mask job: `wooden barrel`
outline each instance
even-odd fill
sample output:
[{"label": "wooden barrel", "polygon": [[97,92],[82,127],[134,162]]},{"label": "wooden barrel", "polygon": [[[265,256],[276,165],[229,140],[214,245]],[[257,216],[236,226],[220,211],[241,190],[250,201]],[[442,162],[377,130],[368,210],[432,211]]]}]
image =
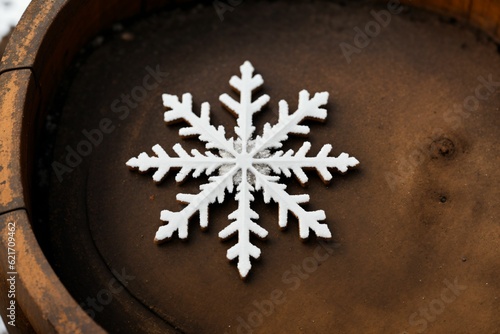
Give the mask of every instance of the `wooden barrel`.
[{"label": "wooden barrel", "polygon": [[[44,127],[46,115],[64,76],[81,49],[101,31],[108,30],[117,22],[137,19],[165,7],[175,13],[175,8],[189,8],[193,4],[188,1],[130,0],[126,2],[113,0],[104,1],[55,0],[51,1],[33,0],[13,33],[0,64],[0,181],[0,206],[1,236],[0,259],[1,304],[4,311],[14,299],[6,298],[10,285],[8,278],[15,277],[16,327],[8,326],[9,332],[18,333],[38,332],[43,333],[100,333],[105,331],[70,294],[53,269],[41,248],[43,233],[37,233],[37,221],[33,219],[32,208],[38,200],[32,192],[33,174],[38,165],[34,158]],[[481,30],[496,42],[500,42],[500,0],[483,1],[461,0],[446,1],[438,0],[413,0],[404,3],[440,14]],[[148,318],[153,332],[176,332],[176,325],[164,320],[153,320],[155,305],[150,305],[153,315],[144,310],[138,311],[134,305],[124,306],[133,313],[127,315],[133,322]],[[144,323],[118,327],[122,329],[147,330]],[[7,259],[13,248],[16,252],[15,266],[10,269]],[[5,311],[1,313],[6,324],[13,319],[5,316]],[[112,330],[108,322],[105,329]],[[149,147],[137,147],[139,151]],[[497,278],[492,277],[490,284]]]}]

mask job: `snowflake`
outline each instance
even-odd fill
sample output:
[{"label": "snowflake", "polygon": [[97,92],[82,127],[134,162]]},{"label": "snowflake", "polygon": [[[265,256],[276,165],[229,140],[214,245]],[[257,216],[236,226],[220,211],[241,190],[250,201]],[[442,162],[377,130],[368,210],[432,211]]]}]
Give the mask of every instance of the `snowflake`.
[{"label": "snowflake", "polygon": [[172,147],[178,157],[170,157],[160,145],[155,145],[152,149],[156,157],[143,153],[127,162],[128,167],[144,172],[154,168],[153,181],[160,182],[171,168],[180,168],[174,180],[181,183],[192,172],[194,179],[204,173],[210,176],[207,183],[202,185],[198,194],[179,193],[176,198],[187,205],[179,213],[166,210],[161,211],[161,220],[168,223],[159,228],[154,239],[157,243],[168,240],[176,230],[180,239],[188,238],[188,220],[198,211],[200,226],[205,229],[208,225],[209,205],[217,200],[221,204],[224,200],[226,191],[232,194],[236,188],[234,197],[238,204],[238,208],[227,217],[233,221],[219,233],[219,238],[226,239],[237,233],[239,241],[227,251],[227,258],[231,260],[238,259],[237,267],[242,278],[246,277],[251,268],[251,257],[260,258],[261,250],[250,241],[251,232],[262,239],[269,233],[255,221],[260,217],[251,207],[254,191],[262,191],[265,204],[272,200],[279,205],[279,226],[285,229],[289,210],[298,220],[300,237],[304,239],[308,237],[311,229],[319,238],[331,238],[331,233],[327,225],[319,222],[326,218],[324,210],[308,211],[300,205],[309,201],[308,194],[292,195],[286,192],[286,185],[279,183],[280,174],[290,178],[292,172],[303,186],[309,180],[303,169],[315,169],[325,183],[333,177],[327,168],[335,168],[343,173],[360,162],[344,152],[337,157],[328,156],[332,148],[329,144],[324,145],[317,156],[306,156],[312,144],[305,141],[299,150],[277,151],[290,134],[307,135],[310,130],[308,126],[299,124],[306,119],[324,121],[328,113],[322,108],[328,101],[328,92],[316,93],[312,99],[306,89],[299,93],[298,109],[290,115],[287,101],[279,101],[279,119],[275,125],[265,124],[261,135],[254,136],[253,115],[261,110],[269,101],[269,95],[263,95],[253,101],[252,93],[263,84],[262,76],[253,74],[254,68],[248,60],[240,67],[241,77],[233,76],[228,83],[239,92],[240,98],[238,102],[227,94],[222,94],[219,99],[226,108],[237,117],[237,124],[234,129],[237,137],[228,139],[222,126],[217,128],[210,124],[210,105],[206,102],[202,104],[200,117],[193,112],[191,94],[185,93],[180,101],[176,95],[163,94],[163,103],[166,108],[164,119],[166,123],[185,121],[190,125],[179,130],[180,137],[198,136],[199,140],[205,142],[207,151],[203,153],[193,149],[190,154],[178,143]]}]

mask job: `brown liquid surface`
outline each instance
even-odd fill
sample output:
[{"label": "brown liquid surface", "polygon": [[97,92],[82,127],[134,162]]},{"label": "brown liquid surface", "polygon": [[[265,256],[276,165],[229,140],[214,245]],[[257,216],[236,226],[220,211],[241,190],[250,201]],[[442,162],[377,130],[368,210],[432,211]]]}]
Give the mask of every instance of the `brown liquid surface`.
[{"label": "brown liquid surface", "polygon": [[[114,128],[72,173],[65,174],[62,184],[52,177],[50,200],[50,257],[57,272],[74,297],[90,309],[87,298],[97,298],[113,277],[111,269],[133,276],[111,302],[95,311],[95,319],[110,331],[164,332],[168,326],[189,333],[247,333],[299,333],[413,333],[425,329],[430,333],[496,333],[500,330],[499,203],[499,88],[472,111],[448,112],[475,94],[479,75],[500,81],[500,61],[494,45],[466,27],[441,21],[437,16],[411,10],[391,17],[391,23],[347,64],[339,46],[342,41],[353,45],[354,29],[374,20],[369,11],[383,7],[332,4],[323,2],[293,4],[281,2],[245,2],[219,19],[212,6],[161,13],[134,23],[123,32],[115,33],[80,63],[65,100],[53,158],[64,163],[67,144],[76,150],[84,129],[96,129],[103,118],[110,119]],[[206,176],[177,185],[172,171],[159,186],[147,175],[129,171],[124,162],[159,143],[172,156],[172,146],[179,141],[186,150],[204,148],[197,139],[179,139],[178,130],[183,124],[164,125],[161,94],[193,93],[196,112],[204,100],[210,102],[212,124],[224,126],[229,137],[234,135],[235,118],[220,106],[219,95],[231,91],[228,82],[245,60],[250,60],[265,82],[261,92],[271,96],[270,105],[255,117],[258,133],[265,122],[277,122],[278,101],[284,98],[295,111],[299,90],[330,92],[326,123],[309,122],[313,156],[326,142],[333,145],[332,155],[347,152],[361,161],[359,168],[344,175],[336,174],[328,187],[312,171],[305,189],[293,178],[283,179],[290,194],[310,193],[309,210],[324,209],[333,235],[329,257],[316,238],[301,243],[295,218],[290,214],[287,231],[279,231],[277,204],[265,204],[258,193],[253,208],[260,216],[258,223],[270,232],[265,241],[254,240],[263,253],[246,281],[239,280],[236,264],[227,261],[226,252],[236,241],[236,237],[221,243],[217,234],[229,223],[227,216],[237,207],[231,193],[222,204],[211,205],[209,229],[201,232],[197,216],[191,219],[187,243],[175,238],[160,246],[153,243],[162,210],[180,211],[183,206],[175,201],[178,193],[197,193]],[[122,119],[110,109],[113,101],[142,85],[147,66],[158,66],[169,75]],[[297,149],[305,139],[293,137],[283,147]],[[446,281],[459,283],[463,290],[444,292]],[[273,293],[280,303],[269,302]]]}]

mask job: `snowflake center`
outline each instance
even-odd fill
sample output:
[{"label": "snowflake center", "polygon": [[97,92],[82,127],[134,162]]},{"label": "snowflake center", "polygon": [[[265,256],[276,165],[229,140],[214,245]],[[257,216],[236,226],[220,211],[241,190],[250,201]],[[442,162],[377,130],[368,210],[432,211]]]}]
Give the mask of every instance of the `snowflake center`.
[{"label": "snowflake center", "polygon": [[253,156],[246,152],[242,152],[235,157],[236,163],[241,170],[245,169],[246,170],[247,170],[252,166],[253,162]]},{"label": "snowflake center", "polygon": [[[263,175],[270,175],[271,169],[268,165],[260,163],[261,164],[256,164],[256,159],[270,158],[271,152],[267,149],[256,153],[253,157],[250,153],[242,152],[242,145],[238,140],[235,144],[235,151],[239,153],[234,156],[227,152],[219,149],[220,156],[224,158],[232,159],[233,163],[222,165],[218,170],[218,175],[224,175],[230,171],[235,165],[239,168],[233,178],[233,182],[239,185],[242,181],[242,170],[248,170],[252,167]],[[251,173],[246,172],[248,184],[254,185],[255,181],[255,176]],[[253,141],[248,141],[248,149],[250,152],[254,145]]]}]

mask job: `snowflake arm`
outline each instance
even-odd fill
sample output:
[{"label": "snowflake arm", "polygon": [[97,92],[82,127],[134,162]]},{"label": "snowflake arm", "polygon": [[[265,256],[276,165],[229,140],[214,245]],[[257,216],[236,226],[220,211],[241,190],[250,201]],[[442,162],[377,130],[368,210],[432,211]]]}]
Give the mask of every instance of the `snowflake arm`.
[{"label": "snowflake arm", "polygon": [[241,77],[233,76],[230,80],[230,85],[241,94],[239,103],[227,94],[222,94],[219,99],[224,106],[234,114],[237,116],[237,126],[235,126],[235,132],[241,140],[243,146],[242,151],[246,153],[247,149],[246,145],[251,138],[255,130],[252,120],[254,114],[262,109],[269,101],[270,97],[265,94],[261,96],[256,100],[252,102],[252,93],[264,83],[262,76],[258,75],[253,76],[254,69],[250,62],[246,61],[240,68],[241,73]]},{"label": "snowflake arm", "polygon": [[195,178],[205,172],[206,175],[210,175],[221,166],[232,162],[232,159],[222,158],[208,151],[205,155],[196,150],[191,151],[192,156],[187,153],[180,144],[173,145],[173,150],[177,153],[178,157],[170,157],[158,143],[152,149],[157,156],[148,156],[146,152],[141,153],[138,157],[129,159],[126,165],[133,169],[137,169],[141,172],[145,172],[151,169],[158,169],[153,175],[153,180],[158,183],[164,178],[171,168],[180,168],[180,170],[176,175],[175,180],[180,183],[188,176],[191,171],[194,171],[192,176]]},{"label": "snowflake arm", "polygon": [[237,232],[238,236],[238,242],[227,251],[227,257],[230,261],[238,257],[238,262],[237,266],[241,277],[244,278],[246,277],[251,268],[251,257],[258,259],[261,253],[260,249],[251,243],[250,238],[250,233],[254,233],[261,238],[265,238],[268,233],[265,229],[258,225],[252,220],[260,218],[255,211],[251,209],[251,203],[254,199],[252,192],[254,189],[248,181],[247,170],[242,170],[242,181],[238,186],[235,198],[238,202],[238,208],[229,215],[228,219],[235,220],[218,234],[221,239],[227,239]]},{"label": "snowflake arm", "polygon": [[164,94],[162,96],[164,107],[169,108],[164,114],[164,121],[168,124],[185,120],[190,126],[179,129],[179,136],[186,137],[198,136],[199,140],[206,142],[206,149],[216,149],[226,151],[234,156],[238,153],[234,150],[233,139],[225,138],[225,129],[221,126],[216,129],[210,122],[210,105],[206,102],[202,104],[200,117],[193,113],[192,108],[192,95],[186,92],[182,97],[182,102],[176,95]]},{"label": "snowflake arm", "polygon": [[311,229],[319,238],[331,238],[331,233],[327,225],[318,222],[327,218],[323,210],[311,211],[307,211],[299,205],[309,202],[309,196],[305,194],[299,195],[290,195],[285,190],[287,185],[277,183],[280,177],[268,175],[264,175],[252,167],[251,171],[255,176],[255,189],[263,191],[264,202],[269,203],[272,198],[279,206],[279,226],[284,229],[287,224],[287,216],[289,211],[297,217],[299,224],[299,234],[302,239],[308,238]]},{"label": "snowflake arm", "polygon": [[325,183],[331,181],[332,175],[327,168],[335,168],[344,174],[350,167],[356,166],[360,162],[355,158],[350,156],[346,153],[342,153],[337,157],[330,157],[328,155],[333,147],[329,144],[324,145],[316,157],[307,157],[306,155],[312,145],[308,142],[304,142],[301,148],[294,154],[294,150],[290,150],[285,153],[278,151],[270,157],[264,158],[253,158],[254,165],[267,165],[277,174],[283,173],[286,177],[290,177],[293,172],[301,184],[307,184],[308,178],[303,169],[306,168],[312,168],[316,169],[320,177]]},{"label": "snowflake arm", "polygon": [[255,145],[251,153],[253,155],[270,148],[280,148],[283,141],[287,140],[289,134],[307,135],[310,130],[309,126],[298,124],[307,119],[312,119],[320,121],[324,121],[327,115],[326,109],[320,107],[327,103],[329,94],[326,92],[316,93],[311,100],[308,90],[302,90],[299,94],[299,102],[298,109],[294,113],[290,114],[287,102],[282,99],[279,103],[279,117],[278,122],[273,127],[268,123],[265,124],[262,136],[258,136],[255,141]]},{"label": "snowflake arm", "polygon": [[162,210],[160,220],[167,222],[167,224],[159,228],[155,236],[155,242],[159,243],[172,237],[173,233],[178,230],[179,239],[185,239],[188,235],[188,226],[189,220],[194,213],[199,212],[200,226],[205,229],[208,225],[208,211],[209,205],[213,203],[217,200],[221,204],[224,200],[226,188],[231,194],[234,186],[232,179],[237,171],[236,166],[226,174],[219,176],[214,176],[209,179],[209,183],[200,186],[201,193],[195,194],[189,194],[179,193],[176,197],[178,201],[189,204],[178,212],[174,212],[167,210]]}]

